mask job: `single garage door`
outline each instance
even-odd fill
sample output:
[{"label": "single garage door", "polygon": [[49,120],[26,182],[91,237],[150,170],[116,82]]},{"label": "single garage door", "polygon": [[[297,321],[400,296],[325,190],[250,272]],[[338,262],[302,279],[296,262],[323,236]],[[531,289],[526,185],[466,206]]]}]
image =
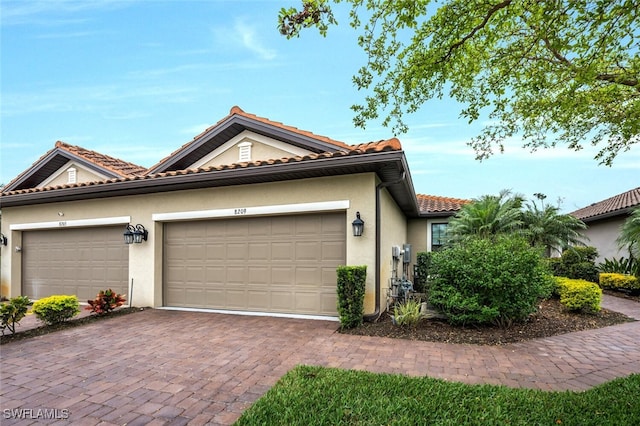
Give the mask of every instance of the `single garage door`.
[{"label": "single garage door", "polygon": [[110,288],[119,293],[128,293],[128,247],[123,240],[123,226],[116,227],[72,228],[49,230],[27,231],[23,232],[22,254],[23,258],[23,269],[22,294],[37,299],[55,294],[76,295],[81,303],[93,299],[99,291]]},{"label": "single garage door", "polygon": [[336,316],[336,266],[346,263],[345,213],[226,219],[189,222],[165,223],[164,306],[205,308],[265,312]]}]

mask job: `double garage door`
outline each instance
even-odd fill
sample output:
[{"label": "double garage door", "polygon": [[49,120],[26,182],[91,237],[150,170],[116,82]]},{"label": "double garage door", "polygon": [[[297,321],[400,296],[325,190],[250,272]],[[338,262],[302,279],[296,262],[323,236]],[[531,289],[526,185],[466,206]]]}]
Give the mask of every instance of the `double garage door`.
[{"label": "double garage door", "polygon": [[85,302],[89,299],[93,299],[100,290],[110,288],[119,293],[128,293],[128,246],[123,243],[123,226],[116,227],[80,228],[70,228],[50,230],[28,231],[23,232],[22,250],[23,264],[22,294],[34,299],[38,299],[56,294],[77,295],[80,302]]},{"label": "double garage door", "polygon": [[303,215],[228,219],[166,223],[164,231],[164,306],[186,307],[312,315],[337,315],[336,300],[336,266],[346,263],[345,213],[327,213]]}]

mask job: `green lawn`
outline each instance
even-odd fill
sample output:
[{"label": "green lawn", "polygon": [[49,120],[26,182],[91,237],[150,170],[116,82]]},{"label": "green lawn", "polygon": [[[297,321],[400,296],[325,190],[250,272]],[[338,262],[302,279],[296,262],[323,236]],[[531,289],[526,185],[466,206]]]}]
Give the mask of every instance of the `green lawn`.
[{"label": "green lawn", "polygon": [[482,425],[640,425],[640,374],[616,380],[584,392],[549,392],[489,385],[469,385],[428,378],[413,378],[405,376],[306,366],[298,366],[287,374],[271,389],[241,416],[236,425]]}]

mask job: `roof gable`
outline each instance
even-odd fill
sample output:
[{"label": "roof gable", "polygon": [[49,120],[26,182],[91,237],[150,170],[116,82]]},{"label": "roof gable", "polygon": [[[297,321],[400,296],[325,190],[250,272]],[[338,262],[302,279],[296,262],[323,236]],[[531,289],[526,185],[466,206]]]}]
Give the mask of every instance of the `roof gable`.
[{"label": "roof gable", "polygon": [[[216,150],[245,131],[290,145],[290,152],[294,153],[300,149],[308,153],[316,153],[344,151],[350,150],[354,147],[338,141],[306,131],[245,112],[235,105],[227,116],[195,137],[192,141],[185,144],[180,148],[148,169],[149,174],[188,169],[194,165],[199,165],[207,163],[203,159],[209,156]],[[271,160],[272,158],[264,158],[260,160]]]},{"label": "roof gable", "polygon": [[594,203],[586,207],[576,210],[570,214],[585,222],[601,219],[614,216],[627,214],[635,207],[640,206],[640,187],[638,187],[596,203]]},{"label": "roof gable", "polygon": [[3,190],[8,191],[41,187],[50,183],[68,168],[70,164],[74,164],[89,172],[82,175],[87,179],[100,180],[141,175],[146,171],[144,167],[77,146],[71,145],[61,141],[57,141],[54,148],[43,155],[33,165],[10,182]]}]

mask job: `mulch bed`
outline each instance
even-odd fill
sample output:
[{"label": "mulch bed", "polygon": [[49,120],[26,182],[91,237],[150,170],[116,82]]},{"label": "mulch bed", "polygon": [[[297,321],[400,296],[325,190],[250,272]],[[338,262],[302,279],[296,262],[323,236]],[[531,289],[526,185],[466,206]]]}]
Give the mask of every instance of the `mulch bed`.
[{"label": "mulch bed", "polygon": [[557,335],[577,331],[600,328],[635,320],[620,313],[602,309],[598,314],[576,313],[568,312],[560,303],[558,299],[549,299],[541,302],[537,312],[531,315],[526,322],[515,324],[508,328],[502,328],[495,326],[471,327],[452,326],[442,319],[423,319],[414,327],[409,326],[401,327],[393,324],[390,315],[386,312],[376,323],[366,323],[357,328],[340,331],[347,334],[361,335],[436,342],[483,345],[498,345]]},{"label": "mulch bed", "polygon": [[[385,312],[376,323],[366,323],[358,328],[340,331],[345,334],[362,335],[450,343],[488,345],[497,345],[547,337],[576,331],[599,328],[635,320],[620,313],[602,309],[598,314],[575,313],[569,312],[555,299],[541,301],[538,311],[530,316],[527,322],[515,324],[508,329],[490,326],[480,327],[467,327],[453,326],[442,320],[437,319],[421,320],[416,327],[401,327],[392,324],[391,317]],[[61,324],[50,326],[45,326],[0,336],[0,344],[38,336],[65,329],[81,326],[92,322],[140,311],[145,308],[121,308],[107,315],[98,316],[94,315],[71,320]],[[640,295],[631,295],[604,289],[604,293],[633,300],[640,303]]]},{"label": "mulch bed", "polygon": [[93,315],[75,319],[71,319],[62,323],[53,325],[43,325],[39,327],[21,331],[19,331],[20,324],[17,326],[18,330],[15,334],[8,334],[11,332],[5,331],[5,335],[0,336],[0,345],[10,342],[43,335],[57,331],[72,328],[118,316],[125,315],[144,310],[144,308],[128,307],[122,307],[104,315]]}]

